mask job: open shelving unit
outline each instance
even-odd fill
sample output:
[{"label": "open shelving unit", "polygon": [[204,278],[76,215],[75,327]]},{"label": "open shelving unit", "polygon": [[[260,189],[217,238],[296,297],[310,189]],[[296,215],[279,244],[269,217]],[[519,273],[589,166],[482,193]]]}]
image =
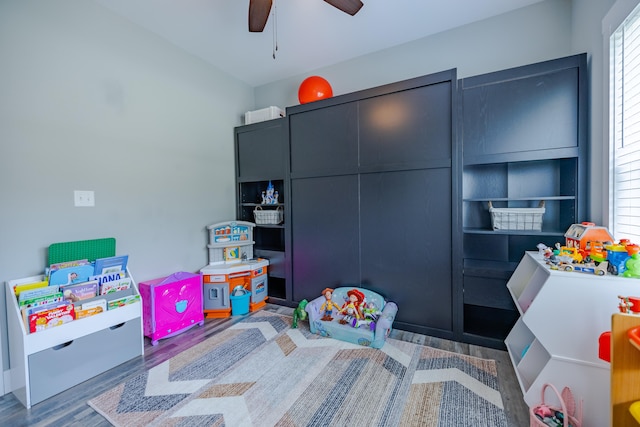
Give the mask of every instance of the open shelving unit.
[{"label": "open shelving unit", "polygon": [[[463,299],[462,321],[464,341],[504,349],[504,339],[520,315],[505,287],[525,251],[534,250],[539,243],[551,245],[564,240],[564,233],[572,224],[581,222],[586,211],[586,174],[587,86],[586,54],[582,54],[462,79],[459,88],[460,111],[460,132],[463,152],[461,213],[462,217]],[[488,204],[496,208],[537,208],[542,200],[545,208],[541,230],[494,230]]]},{"label": "open shelving unit", "polygon": [[609,425],[609,410],[604,403],[609,401],[610,387],[610,366],[598,357],[598,341],[601,334],[611,329],[611,317],[618,307],[618,295],[636,295],[639,283],[634,279],[612,276],[599,276],[582,273],[551,270],[538,252],[526,252],[506,286],[520,315],[505,341],[517,377],[526,403],[531,406],[539,403],[541,390],[545,383],[551,383],[560,388],[569,386],[577,400],[583,400],[583,427],[596,427]]},{"label": "open shelving unit", "polygon": [[[259,208],[265,211],[279,209],[283,211],[284,221],[278,224],[256,224],[253,230],[254,247],[252,256],[269,260],[268,277],[268,295],[271,300],[287,304],[291,298],[288,268],[288,242],[289,185],[286,179],[287,169],[287,118],[281,118],[242,126],[235,128],[236,157],[237,215],[238,220],[255,223],[254,209]],[[262,192],[266,190],[270,181],[279,195],[278,204],[270,205],[261,203]]]}]

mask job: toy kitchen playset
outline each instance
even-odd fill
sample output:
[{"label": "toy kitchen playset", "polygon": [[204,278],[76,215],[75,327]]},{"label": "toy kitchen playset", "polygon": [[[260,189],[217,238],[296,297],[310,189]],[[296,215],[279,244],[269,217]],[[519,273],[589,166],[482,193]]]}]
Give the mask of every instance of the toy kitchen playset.
[{"label": "toy kitchen playset", "polygon": [[[207,226],[209,233],[209,264],[200,270],[203,278],[203,302],[205,317],[210,318],[224,318],[232,315],[232,304],[241,300],[230,297],[241,295],[248,292],[250,296],[248,310],[255,311],[266,305],[268,290],[267,272],[268,260],[253,257],[253,233],[254,223],[242,221],[227,221]],[[238,309],[234,306],[233,314],[245,314],[246,310]]]}]

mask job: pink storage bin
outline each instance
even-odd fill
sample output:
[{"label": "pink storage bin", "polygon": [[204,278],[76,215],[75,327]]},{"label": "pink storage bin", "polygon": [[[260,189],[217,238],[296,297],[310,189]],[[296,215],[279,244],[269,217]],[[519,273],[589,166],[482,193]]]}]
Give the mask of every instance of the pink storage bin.
[{"label": "pink storage bin", "polygon": [[197,324],[204,325],[202,275],[184,272],[178,272],[168,276],[139,283],[139,290],[143,304],[143,323],[144,335],[150,338],[152,345],[157,345],[158,340],[176,335]]}]

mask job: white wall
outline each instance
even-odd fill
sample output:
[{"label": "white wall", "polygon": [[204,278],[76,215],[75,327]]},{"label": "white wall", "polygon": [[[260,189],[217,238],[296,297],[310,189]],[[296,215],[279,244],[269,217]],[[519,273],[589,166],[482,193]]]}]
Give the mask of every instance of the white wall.
[{"label": "white wall", "polygon": [[[80,0],[2,0],[0,10],[0,282],[41,273],[46,265],[47,247],[53,243],[115,236],[118,254],[129,254],[133,278],[140,281],[180,271],[196,271],[208,262],[206,225],[235,217],[233,126],[241,125],[242,114],[254,107],[253,89],[93,3]],[[95,190],[95,208],[74,208],[73,190]],[[8,368],[4,289],[0,294],[0,315],[4,369]]]},{"label": "white wall", "polygon": [[323,76],[331,83],[335,96],[453,68],[457,68],[458,77],[461,78],[573,54],[571,47],[571,0],[550,0],[527,7],[418,40],[397,47],[379,51],[302,75],[259,87],[255,89],[256,108],[272,105],[285,107],[299,104],[297,94],[300,82],[309,75],[317,74]]},{"label": "white wall", "polygon": [[[604,154],[609,150],[604,134],[603,119],[604,103],[609,101],[604,96],[605,79],[609,79],[604,73],[609,61],[603,54],[604,41],[602,34],[602,21],[604,17],[615,2],[615,0],[573,0],[572,21],[572,46],[575,51],[584,51],[589,52],[589,93],[590,101],[589,116],[590,156],[589,160],[590,166],[589,180],[590,196],[589,202],[591,215],[590,219],[594,222],[605,225],[605,212],[607,205],[605,186],[607,181],[605,177],[608,173],[607,158]],[[623,236],[613,236],[619,238]]]}]

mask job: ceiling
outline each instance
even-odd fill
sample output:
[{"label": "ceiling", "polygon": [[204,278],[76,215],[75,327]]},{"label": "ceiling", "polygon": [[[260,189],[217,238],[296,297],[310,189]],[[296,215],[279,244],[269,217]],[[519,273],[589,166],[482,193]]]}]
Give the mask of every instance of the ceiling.
[{"label": "ceiling", "polygon": [[[302,74],[343,61],[507,12],[536,3],[543,0],[363,0],[364,6],[354,17],[344,13],[322,0],[274,0],[274,8],[263,33],[248,32],[248,0],[95,0],[96,2],[222,70],[254,87]],[[273,59],[275,40],[278,48]]]}]

